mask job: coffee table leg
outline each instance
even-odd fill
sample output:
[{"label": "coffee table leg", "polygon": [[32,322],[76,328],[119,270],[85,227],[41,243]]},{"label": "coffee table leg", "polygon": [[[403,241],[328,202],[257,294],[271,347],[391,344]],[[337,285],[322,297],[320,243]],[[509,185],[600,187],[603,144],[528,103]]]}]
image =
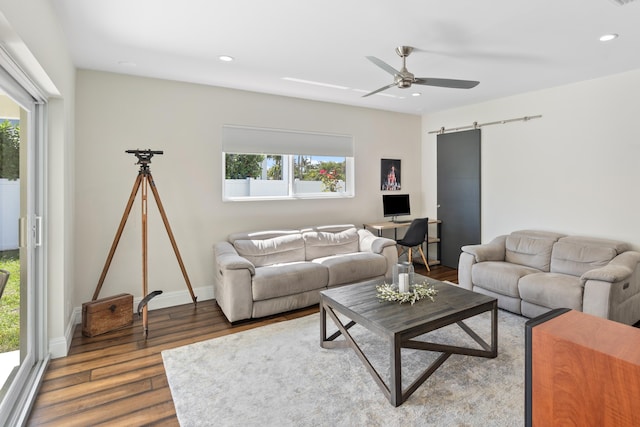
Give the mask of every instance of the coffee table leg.
[{"label": "coffee table leg", "polygon": [[498,356],[498,311],[497,300],[492,308],[491,330],[492,336],[491,341],[491,357],[494,358]]},{"label": "coffee table leg", "polygon": [[403,403],[402,390],[401,361],[401,345],[400,338],[395,334],[390,341],[390,367],[391,371],[389,392],[390,391],[389,399],[391,404],[396,407]]},{"label": "coffee table leg", "polygon": [[323,347],[323,343],[326,341],[327,337],[326,333],[327,327],[326,320],[326,310],[324,304],[324,303],[321,299],[320,304],[320,343],[321,347]]}]

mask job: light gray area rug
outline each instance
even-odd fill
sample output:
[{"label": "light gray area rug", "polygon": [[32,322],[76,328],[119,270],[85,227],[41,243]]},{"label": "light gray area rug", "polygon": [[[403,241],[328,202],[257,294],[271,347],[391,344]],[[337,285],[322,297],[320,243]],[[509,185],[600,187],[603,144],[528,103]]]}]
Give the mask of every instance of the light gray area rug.
[{"label": "light gray area rug", "polygon": [[[391,405],[352,349],[324,349],[320,347],[319,318],[317,314],[161,352],[179,421],[182,426],[507,426],[521,426],[524,421],[524,318],[500,310],[499,315],[499,357],[492,359],[453,355],[405,402],[397,408]],[[370,360],[387,381],[389,371],[389,346],[379,338],[360,326],[353,326],[352,334]],[[439,353],[403,349],[403,388],[407,386]],[[429,334],[429,341],[479,346],[455,324]],[[490,343],[490,317],[487,313],[465,321]]]}]

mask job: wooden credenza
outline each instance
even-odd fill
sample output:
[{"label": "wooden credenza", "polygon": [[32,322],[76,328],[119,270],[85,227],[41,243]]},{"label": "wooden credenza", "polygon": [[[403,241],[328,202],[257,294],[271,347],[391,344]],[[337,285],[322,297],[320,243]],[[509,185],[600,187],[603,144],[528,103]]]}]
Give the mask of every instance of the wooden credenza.
[{"label": "wooden credenza", "polygon": [[640,329],[572,310],[560,309],[528,321],[525,328],[526,345],[525,368],[525,425],[537,427],[560,426],[617,426],[640,426]]}]

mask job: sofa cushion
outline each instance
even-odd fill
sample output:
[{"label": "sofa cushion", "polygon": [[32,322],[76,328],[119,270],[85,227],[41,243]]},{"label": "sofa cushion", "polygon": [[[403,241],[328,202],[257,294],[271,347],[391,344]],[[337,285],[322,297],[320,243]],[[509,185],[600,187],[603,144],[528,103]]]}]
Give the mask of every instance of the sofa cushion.
[{"label": "sofa cushion", "polygon": [[585,236],[567,236],[560,239],[559,241],[564,242],[569,242],[589,246],[609,247],[615,250],[617,254],[620,254],[627,251],[631,250],[631,247],[628,243],[616,240],[603,238],[597,238]]},{"label": "sofa cushion", "polygon": [[552,272],[571,275],[579,277],[587,271],[607,265],[617,254],[615,248],[604,246],[598,246],[580,243],[573,241],[565,241],[564,239],[557,242],[553,247],[550,271]]},{"label": "sofa cushion", "polygon": [[258,268],[257,269],[252,281],[252,292],[254,301],[264,300],[284,296],[297,294],[311,290],[324,289],[327,285],[329,274],[327,268],[318,264],[307,262],[296,262],[294,263],[272,265]]},{"label": "sofa cushion", "polygon": [[328,286],[332,286],[356,282],[377,277],[384,276],[387,270],[386,259],[384,256],[368,252],[359,252],[355,253],[324,257],[313,260],[313,262],[326,267],[329,275],[328,280]]},{"label": "sofa cushion", "polygon": [[497,299],[499,309],[500,308],[520,315],[521,305],[521,299],[518,297],[513,297],[498,293],[476,286],[474,286],[472,290],[477,293],[483,294],[491,297]]},{"label": "sofa cushion", "polygon": [[286,235],[263,239],[237,239],[232,242],[239,255],[246,258],[257,267],[267,266],[275,264],[301,261],[305,261],[305,248],[304,241],[301,234],[288,234]]},{"label": "sofa cushion", "polygon": [[301,234],[301,230],[288,229],[280,230],[266,230],[262,231],[242,232],[234,233],[230,233],[227,240],[232,244],[237,240],[262,240],[289,235],[297,235]]},{"label": "sofa cushion", "polygon": [[514,297],[520,297],[518,290],[518,281],[524,276],[531,274],[540,273],[540,270],[521,265],[498,261],[489,261],[475,264],[473,264],[471,272],[473,285],[492,291],[499,294]]},{"label": "sofa cushion", "polygon": [[582,311],[583,287],[583,282],[576,276],[557,273],[539,273],[525,276],[520,279],[518,287],[522,300],[537,305],[547,307],[552,309],[559,308],[568,308]]},{"label": "sofa cushion", "polygon": [[305,242],[306,260],[313,260],[318,258],[341,254],[346,254],[358,252],[359,248],[359,238],[356,228],[353,227],[346,230],[337,232],[325,231],[312,231],[304,232],[302,236]]},{"label": "sofa cushion", "polygon": [[553,245],[561,235],[555,233],[530,231],[523,231],[519,232],[515,232],[507,236],[505,243],[505,261],[512,263],[534,268],[539,270],[548,272],[550,268],[550,262],[552,249]]},{"label": "sofa cushion", "polygon": [[354,224],[335,224],[331,225],[325,225],[319,226],[303,227],[301,230],[303,233],[312,231],[325,232],[330,232],[334,233],[344,231],[352,228],[356,228]]}]

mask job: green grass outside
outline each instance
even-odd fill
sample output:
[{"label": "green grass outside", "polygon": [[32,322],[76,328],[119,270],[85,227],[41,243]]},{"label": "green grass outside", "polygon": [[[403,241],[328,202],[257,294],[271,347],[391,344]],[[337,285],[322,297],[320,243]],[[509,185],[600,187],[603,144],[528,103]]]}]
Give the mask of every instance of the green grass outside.
[{"label": "green grass outside", "polygon": [[0,301],[0,353],[19,350],[20,324],[20,269],[19,252],[16,250],[0,252],[0,269],[6,270],[10,272],[9,280]]}]

